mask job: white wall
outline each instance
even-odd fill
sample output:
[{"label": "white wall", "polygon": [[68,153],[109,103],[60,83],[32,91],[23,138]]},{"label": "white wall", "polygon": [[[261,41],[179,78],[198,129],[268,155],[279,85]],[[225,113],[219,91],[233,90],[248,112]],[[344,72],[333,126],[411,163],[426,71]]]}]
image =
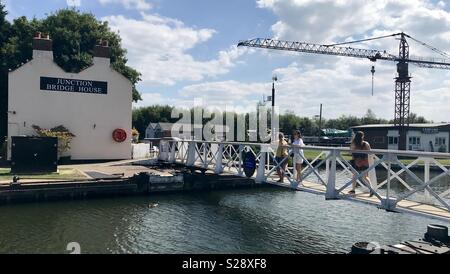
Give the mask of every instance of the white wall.
[{"label": "white wall", "polygon": [[448,141],[449,136],[448,132],[440,132],[433,134],[425,134],[420,130],[409,130],[407,134],[407,149],[409,149],[409,137],[420,137],[421,139],[421,145],[419,149],[420,150],[427,151],[431,151],[430,142],[430,140],[433,144],[435,152],[438,152],[439,148],[435,145],[435,141],[436,137],[441,137],[446,138],[446,144],[448,148],[449,139]]},{"label": "white wall", "polygon": [[388,137],[387,143],[388,141],[388,149],[391,150],[398,150],[399,147],[397,142],[397,144],[389,144],[389,137],[397,137],[399,141],[400,136],[399,135],[399,131],[397,130],[388,130],[388,135],[387,139]]},{"label": "white wall", "polygon": [[[128,79],[110,67],[109,59],[94,57],[94,65],[77,74],[65,72],[53,62],[52,52],[34,50],[33,59],[16,70],[9,73],[8,130],[8,144],[11,144],[10,137],[16,135],[34,135],[33,124],[46,128],[51,128],[62,124],[77,136],[72,140],[72,148],[69,154],[76,160],[131,159],[131,127],[132,105],[132,84]],[[40,77],[49,77],[101,81],[108,82],[108,94],[96,94],[46,91],[40,90]],[[113,140],[112,133],[117,127],[126,130],[128,138],[124,143],[118,143]],[[8,150],[8,159],[10,159],[10,146]]]},{"label": "white wall", "polygon": [[149,158],[150,156],[150,144],[140,143],[142,144],[132,144],[132,158],[135,159],[142,159]]}]

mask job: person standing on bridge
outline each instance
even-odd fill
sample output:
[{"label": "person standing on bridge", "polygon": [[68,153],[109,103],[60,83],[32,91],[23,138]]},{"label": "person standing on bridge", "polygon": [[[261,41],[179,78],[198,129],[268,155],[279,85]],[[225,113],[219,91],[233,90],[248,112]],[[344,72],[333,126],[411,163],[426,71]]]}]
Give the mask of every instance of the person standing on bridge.
[{"label": "person standing on bridge", "polygon": [[277,173],[279,177],[280,178],[278,182],[283,182],[284,180],[285,173],[286,167],[288,163],[288,157],[289,155],[287,146],[289,146],[284,137],[284,134],[280,132],[278,136],[279,140],[277,149],[276,153],[276,157],[275,159],[277,167]]},{"label": "person standing on bridge", "polygon": [[[352,153],[352,158],[351,162],[352,166],[357,172],[354,174],[352,182],[352,190],[349,191],[348,194],[355,194],[357,182],[356,178],[358,175],[358,172],[362,172],[369,168],[369,155],[366,153]],[[350,147],[351,150],[357,150],[362,151],[367,150],[371,150],[371,146],[368,142],[364,140],[364,133],[361,131],[356,132],[351,144]],[[370,183],[368,172],[363,176],[363,182],[367,184],[371,184]],[[372,190],[369,196],[373,196]]]},{"label": "person standing on bridge", "polygon": [[302,156],[304,155],[303,150],[298,147],[304,147],[305,145],[302,138],[301,133],[298,129],[293,132],[293,139],[294,137],[292,144],[294,147],[292,153],[293,153],[293,157],[296,173],[296,178],[297,182],[301,182],[301,177],[302,165],[304,161]]}]

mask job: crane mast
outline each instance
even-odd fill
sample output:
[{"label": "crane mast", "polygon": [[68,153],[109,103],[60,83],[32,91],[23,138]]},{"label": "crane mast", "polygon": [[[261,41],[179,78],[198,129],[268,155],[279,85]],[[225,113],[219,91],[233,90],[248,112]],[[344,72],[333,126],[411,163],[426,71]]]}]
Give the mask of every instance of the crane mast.
[{"label": "crane mast", "polygon": [[411,79],[409,75],[409,66],[408,62],[409,56],[409,46],[404,34],[401,34],[399,49],[399,60],[397,64],[397,71],[398,75],[395,79],[395,103],[394,124],[398,127],[399,131],[399,143],[398,145],[400,150],[406,150],[406,136],[407,132],[410,122],[410,101]]},{"label": "crane mast", "polygon": [[[399,150],[406,150],[406,138],[407,132],[410,122],[410,106],[411,84],[411,77],[409,74],[409,65],[410,63],[423,68],[450,69],[450,61],[445,59],[441,60],[437,60],[430,58],[424,58],[418,57],[410,58],[410,48],[407,39],[407,37],[426,46],[444,56],[449,57],[446,53],[417,40],[402,32],[390,35],[330,45],[325,45],[302,42],[283,41],[279,40],[259,38],[239,42],[238,47],[242,46],[278,50],[317,54],[362,58],[366,58],[373,62],[380,60],[397,62],[397,76],[395,79],[395,104],[394,123],[399,131]],[[394,36],[400,36],[399,52],[398,56],[390,54],[385,51],[347,47],[343,47],[342,45],[362,42]],[[372,75],[374,72],[374,68],[372,68]]]}]

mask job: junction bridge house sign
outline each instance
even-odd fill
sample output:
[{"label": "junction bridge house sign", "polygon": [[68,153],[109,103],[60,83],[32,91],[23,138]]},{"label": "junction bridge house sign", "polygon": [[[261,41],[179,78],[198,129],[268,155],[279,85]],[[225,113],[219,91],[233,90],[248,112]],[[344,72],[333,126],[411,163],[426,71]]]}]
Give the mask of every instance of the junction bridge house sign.
[{"label": "junction bridge house sign", "polygon": [[44,77],[40,77],[40,89],[48,91],[73,92],[79,93],[102,94],[107,94],[107,82],[93,81],[89,80],[69,79],[60,78]]}]

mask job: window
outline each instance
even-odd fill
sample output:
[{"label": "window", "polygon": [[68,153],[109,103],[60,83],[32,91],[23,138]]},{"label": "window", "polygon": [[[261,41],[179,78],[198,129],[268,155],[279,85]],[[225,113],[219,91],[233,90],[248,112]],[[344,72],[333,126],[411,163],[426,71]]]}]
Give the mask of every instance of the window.
[{"label": "window", "polygon": [[446,144],[446,138],[444,137],[436,137],[435,141],[435,145],[438,146],[445,146]]},{"label": "window", "polygon": [[388,144],[391,145],[398,145],[398,137],[394,137],[390,136],[388,138]]},{"label": "window", "polygon": [[421,138],[419,137],[409,137],[409,144],[411,145],[415,145],[420,146],[421,144]]}]

